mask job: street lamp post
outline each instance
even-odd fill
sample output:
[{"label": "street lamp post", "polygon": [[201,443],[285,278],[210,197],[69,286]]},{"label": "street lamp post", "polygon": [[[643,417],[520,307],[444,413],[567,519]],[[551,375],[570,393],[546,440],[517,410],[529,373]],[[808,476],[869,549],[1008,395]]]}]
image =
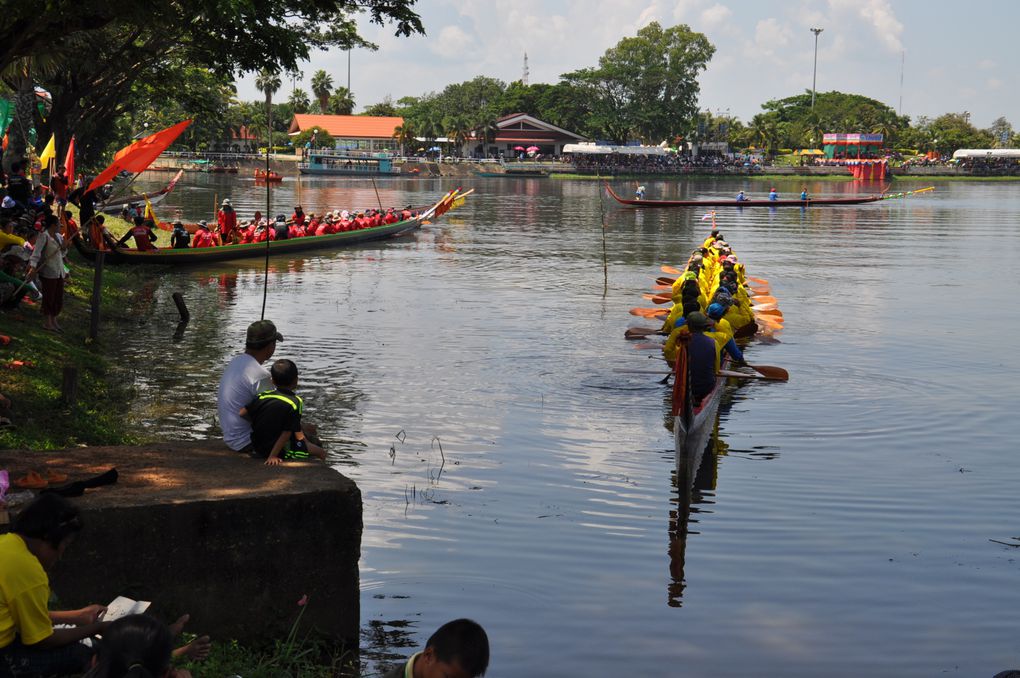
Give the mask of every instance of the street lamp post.
[{"label": "street lamp post", "polygon": [[817,56],[818,36],[825,29],[819,28],[810,28],[810,31],[815,35],[814,58],[814,64],[812,86],[811,108],[813,110],[815,102],[817,66]]}]

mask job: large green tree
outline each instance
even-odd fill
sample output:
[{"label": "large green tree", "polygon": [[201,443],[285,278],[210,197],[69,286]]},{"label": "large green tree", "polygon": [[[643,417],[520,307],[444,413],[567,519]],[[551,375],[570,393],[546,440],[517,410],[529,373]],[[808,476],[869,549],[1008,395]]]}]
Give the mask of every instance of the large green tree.
[{"label": "large green tree", "polygon": [[[395,25],[398,36],[424,32],[419,18],[412,8],[416,0],[196,0],[184,4],[176,0],[153,0],[144,4],[122,0],[50,0],[43,9],[29,3],[9,3],[0,22],[0,73],[22,58],[49,58],[59,62],[54,75],[41,74],[33,68],[32,81],[54,92],[54,112],[44,124],[58,135],[58,155],[62,154],[72,132],[78,134],[78,143],[86,158],[96,159],[105,146],[86,136],[86,130],[117,130],[119,116],[130,112],[125,104],[136,82],[155,80],[176,64],[184,64],[226,77],[267,68],[275,73],[294,69],[316,49],[362,47],[375,49],[357,33],[357,14],[366,12],[375,23]],[[49,129],[40,129],[40,136],[48,136]],[[18,119],[23,126],[30,127],[30,121]]]},{"label": "large green tree", "polygon": [[658,22],[651,22],[632,37],[625,38],[600,57],[598,67],[578,70],[561,76],[565,81],[586,91],[591,103],[590,124],[594,129],[617,143],[624,143],[635,136],[647,143],[656,143],[679,136],[687,132],[696,113],[699,88],[697,77],[704,70],[716,50],[703,34],[693,31],[686,24],[664,29]]}]

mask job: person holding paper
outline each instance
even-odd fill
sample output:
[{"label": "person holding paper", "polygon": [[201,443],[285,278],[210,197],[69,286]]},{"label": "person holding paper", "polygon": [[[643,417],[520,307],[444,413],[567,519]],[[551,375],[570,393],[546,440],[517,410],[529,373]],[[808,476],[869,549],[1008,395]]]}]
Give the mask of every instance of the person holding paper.
[{"label": "person holding paper", "polygon": [[[109,623],[98,620],[106,608],[95,604],[73,611],[48,611],[50,590],[47,572],[53,568],[82,526],[78,510],[67,500],[55,494],[43,494],[18,514],[12,526],[12,532],[0,537],[0,678],[78,674],[85,670],[93,653],[92,649],[79,642],[102,632]],[[72,624],[70,628],[54,628],[54,624]]]}]

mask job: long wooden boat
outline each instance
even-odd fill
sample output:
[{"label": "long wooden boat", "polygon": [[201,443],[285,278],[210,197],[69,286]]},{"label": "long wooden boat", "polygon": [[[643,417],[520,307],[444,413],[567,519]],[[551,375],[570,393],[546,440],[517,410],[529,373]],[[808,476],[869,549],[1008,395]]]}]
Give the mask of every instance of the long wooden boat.
[{"label": "long wooden boat", "polygon": [[147,197],[151,204],[155,205],[161,202],[175,187],[182,176],[185,170],[179,170],[172,180],[162,189],[151,194],[136,194],[109,200],[97,206],[97,210],[112,214],[118,213],[125,207],[134,204],[139,205],[143,205]]},{"label": "long wooden boat", "polygon": [[750,200],[738,201],[732,198],[725,198],[698,200],[661,200],[625,199],[616,194],[607,183],[606,188],[610,195],[617,201],[622,204],[635,207],[652,208],[683,207],[802,207],[856,205],[877,202],[884,199],[884,195],[878,194],[861,197],[831,198],[810,198],[806,200]]},{"label": "long wooden boat", "polygon": [[[446,211],[454,200],[460,197],[451,192],[433,206],[412,219],[365,229],[325,235],[270,241],[268,247],[270,255],[286,254],[321,249],[336,249],[366,242],[394,238],[408,234],[420,228],[423,222]],[[265,256],[267,248],[266,242],[201,248],[161,249],[149,251],[141,251],[123,248],[105,252],[107,262],[121,264],[194,265],[207,263]],[[94,261],[98,251],[78,237],[71,239],[79,253],[88,260]]]}]

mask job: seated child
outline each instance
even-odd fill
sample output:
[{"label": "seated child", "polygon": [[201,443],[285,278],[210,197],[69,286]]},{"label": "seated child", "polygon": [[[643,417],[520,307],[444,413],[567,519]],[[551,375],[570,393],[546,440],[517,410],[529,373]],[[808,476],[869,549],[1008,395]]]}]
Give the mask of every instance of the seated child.
[{"label": "seated child", "polygon": [[298,371],[294,362],[286,359],[276,360],[269,371],[276,390],[261,393],[250,403],[240,410],[240,415],[252,421],[252,456],[264,458],[266,465],[278,465],[285,459],[306,459],[312,456],[325,460],[325,450],[307,439],[302,427],[303,400],[293,392],[298,382]]},{"label": "seated child", "polygon": [[474,678],[485,675],[489,661],[489,645],[486,632],[479,624],[469,619],[458,619],[442,625],[428,640],[424,651],[415,654],[408,661],[385,674],[383,678],[429,678],[441,676],[451,678]]}]

